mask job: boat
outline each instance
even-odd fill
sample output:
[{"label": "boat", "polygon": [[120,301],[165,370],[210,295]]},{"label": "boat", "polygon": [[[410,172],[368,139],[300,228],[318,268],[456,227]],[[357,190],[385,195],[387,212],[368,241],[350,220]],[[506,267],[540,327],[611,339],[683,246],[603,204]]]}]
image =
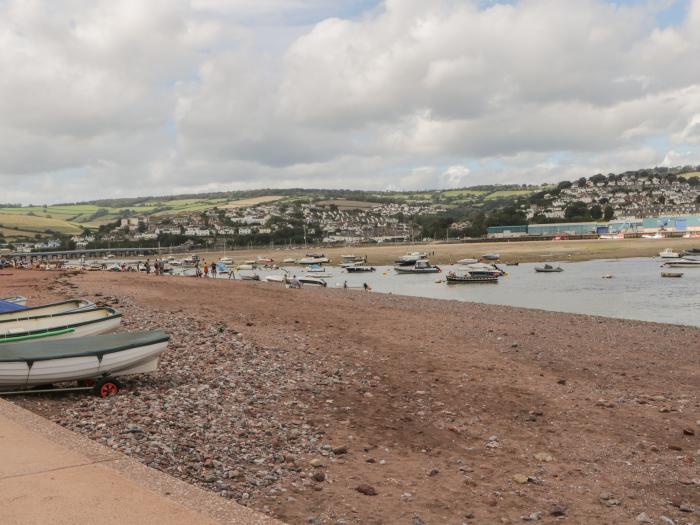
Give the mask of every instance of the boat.
[{"label": "boat", "polygon": [[446,283],[449,284],[472,283],[498,283],[498,276],[490,275],[474,275],[468,271],[461,271],[459,272],[449,271],[446,277]]},{"label": "boat", "polygon": [[238,271],[245,270],[253,270],[257,267],[253,264],[241,264],[236,267],[237,272]]},{"label": "boat", "polygon": [[296,259],[292,258],[285,258],[284,260],[283,258],[283,263],[288,264],[292,264],[296,263]]},{"label": "boat", "polygon": [[260,276],[257,274],[253,274],[251,275],[239,275],[240,280],[256,281],[260,281]]},{"label": "boat", "polygon": [[22,319],[34,317],[49,316],[73,311],[93,309],[96,305],[92,302],[87,300],[69,300],[38,306],[21,308],[20,310],[8,311],[0,313],[0,321],[9,320]]},{"label": "boat", "polygon": [[347,255],[341,255],[341,259],[342,263],[341,266],[343,266],[343,264],[354,263],[363,263],[367,262],[367,257],[365,256]]},{"label": "boat", "polygon": [[681,258],[676,260],[666,262],[664,265],[669,267],[692,268],[700,268],[700,259]]},{"label": "boat", "polygon": [[226,264],[224,265],[229,265],[233,264],[234,261],[232,257],[228,256],[224,256],[219,259],[219,263]]},{"label": "boat", "polygon": [[661,277],[670,278],[681,278],[684,274],[681,272],[661,272]]},{"label": "boat", "polygon": [[500,258],[500,254],[489,253],[482,256],[483,259],[488,260],[499,260]]},{"label": "boat", "polygon": [[700,238],[700,232],[696,233],[690,232],[688,232],[683,235],[683,238]]},{"label": "boat", "polygon": [[355,266],[349,266],[345,268],[347,272],[352,273],[369,272],[373,272],[377,269],[371,266],[361,265],[357,265]]},{"label": "boat", "polygon": [[395,271],[400,274],[415,274],[434,273],[438,273],[442,270],[437,266],[430,264],[429,260],[425,259],[420,259],[415,262],[412,266],[398,265],[394,267]]},{"label": "boat", "polygon": [[420,260],[427,258],[427,254],[423,252],[412,252],[402,256],[394,262],[399,266],[412,266],[416,264]]},{"label": "boat", "polygon": [[671,248],[667,248],[658,253],[661,258],[680,258],[680,253],[674,252]]},{"label": "boat", "polygon": [[331,259],[324,255],[326,254],[322,254],[308,253],[305,257],[298,260],[297,263],[303,265],[316,264],[329,263]]},{"label": "boat", "polygon": [[119,384],[110,384],[108,379],[128,375],[154,372],[157,368],[160,354],[168,347],[169,335],[160,331],[112,334],[86,337],[78,339],[0,344],[0,388],[19,390],[36,386],[71,381],[95,380],[95,394],[105,397],[118,392]]},{"label": "boat", "polygon": [[270,275],[265,277],[262,279],[266,282],[283,283],[287,282],[287,277],[284,275]]},{"label": "boat", "polygon": [[52,315],[47,315],[22,319],[12,319],[0,321],[0,343],[6,343],[48,338],[73,338],[103,334],[118,328],[121,322],[122,314],[112,308],[103,307],[86,310],[81,310]]},{"label": "boat", "polygon": [[659,233],[656,233],[652,235],[650,234],[644,234],[640,237],[642,238],[647,239],[657,240],[666,238],[663,234]]},{"label": "boat", "polygon": [[11,297],[0,299],[0,301],[1,301],[14,304],[22,307],[26,306],[27,298],[23,296],[13,296],[15,297]]},{"label": "boat", "polygon": [[554,267],[548,264],[546,264],[542,267],[535,267],[535,272],[542,273],[553,273],[564,272],[563,268],[559,267]]},{"label": "boat", "polygon": [[475,258],[463,258],[465,259],[458,260],[455,264],[462,265],[469,265],[474,264],[479,262],[479,260]]},{"label": "boat", "polygon": [[691,249],[686,249],[683,253],[684,258],[686,256],[700,255],[700,248],[689,248]]},{"label": "boat", "polygon": [[501,277],[506,273],[495,264],[479,263],[475,263],[466,266],[464,270],[468,271],[474,276],[490,276]]},{"label": "boat", "polygon": [[266,264],[270,264],[274,262],[274,259],[267,257],[263,257],[260,256],[256,257],[256,263],[265,265]]},{"label": "boat", "polygon": [[301,277],[297,277],[297,279],[300,283],[304,285],[308,285],[326,287],[328,283],[324,280],[316,277],[308,276],[303,276]]},{"label": "boat", "polygon": [[308,266],[307,265],[306,271],[309,272],[316,272],[321,273],[325,272],[325,269],[319,264],[313,264]]},{"label": "boat", "polygon": [[22,311],[26,309],[26,307],[15,303],[6,301],[0,300],[0,313]]},{"label": "boat", "polygon": [[604,279],[611,279],[615,276],[612,274],[605,274],[601,277]]},{"label": "boat", "polygon": [[603,234],[599,236],[600,241],[601,240],[622,240],[625,238],[623,232],[620,232],[616,234]]}]

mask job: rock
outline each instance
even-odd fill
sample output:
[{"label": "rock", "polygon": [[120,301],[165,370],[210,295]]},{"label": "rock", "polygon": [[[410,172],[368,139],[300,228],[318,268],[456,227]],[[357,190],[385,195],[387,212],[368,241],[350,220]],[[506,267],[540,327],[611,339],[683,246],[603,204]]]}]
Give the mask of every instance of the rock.
[{"label": "rock", "polygon": [[553,461],[553,457],[549,454],[545,452],[541,452],[534,454],[534,458],[539,461],[544,462],[549,462]]},{"label": "rock", "polygon": [[318,458],[314,458],[309,461],[309,465],[316,468],[323,467],[323,465],[322,461]]},{"label": "rock", "polygon": [[425,525],[425,523],[420,516],[414,516],[412,525]]},{"label": "rock", "polygon": [[432,476],[431,477],[438,475],[440,471],[436,468],[434,468],[429,471],[428,476]]},{"label": "rock", "polygon": [[653,524],[654,522],[644,511],[636,516],[636,521],[639,523],[649,524]]},{"label": "rock", "polygon": [[664,515],[662,515],[661,517],[660,515],[660,520],[667,525],[676,525],[676,523],[670,518]]},{"label": "rock", "polygon": [[524,484],[528,483],[529,479],[530,478],[526,475],[522,474],[516,474],[512,476],[512,480],[515,482],[519,484]]},{"label": "rock", "polygon": [[375,488],[367,484],[360,484],[354,489],[358,492],[364,495],[369,496],[375,496],[378,494]]},{"label": "rock", "polygon": [[326,477],[324,473],[319,471],[320,472],[315,472],[312,477],[315,481],[320,482],[321,482],[325,481]]},{"label": "rock", "polygon": [[682,451],[682,447],[680,445],[674,444],[669,444],[668,447],[669,450],[678,451]]},{"label": "rock", "polygon": [[683,429],[683,434],[689,436],[694,436],[695,434],[695,432],[693,428],[688,427]]},{"label": "rock", "polygon": [[556,504],[551,507],[550,511],[550,515],[554,517],[558,517],[565,516],[567,511],[567,507],[563,505],[557,504]]},{"label": "rock", "polygon": [[348,450],[349,449],[345,446],[341,446],[339,447],[333,448],[332,451],[334,455],[342,455],[347,454]]},{"label": "rock", "polygon": [[682,512],[692,513],[693,512],[693,508],[688,504],[687,503],[683,503],[679,506],[679,510]]},{"label": "rock", "polygon": [[560,379],[556,382],[560,385],[566,385],[567,382],[566,379]]},{"label": "rock", "polygon": [[542,518],[543,514],[542,512],[535,512],[528,515],[520,516],[523,521],[531,522],[538,521]]}]

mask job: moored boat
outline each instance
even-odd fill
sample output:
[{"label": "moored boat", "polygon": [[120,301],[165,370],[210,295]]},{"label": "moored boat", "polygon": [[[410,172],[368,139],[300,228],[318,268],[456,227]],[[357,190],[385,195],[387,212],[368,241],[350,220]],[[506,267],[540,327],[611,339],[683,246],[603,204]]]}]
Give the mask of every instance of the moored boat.
[{"label": "moored boat", "polygon": [[401,266],[411,266],[415,265],[418,261],[426,258],[427,254],[423,252],[412,252],[407,254],[400,257],[395,262],[396,265]]},{"label": "moored boat", "polygon": [[239,275],[239,278],[242,280],[255,281],[260,281],[260,276],[257,274],[254,274],[250,275]]},{"label": "moored boat", "polygon": [[681,272],[661,272],[661,276],[667,278],[679,278],[683,277],[684,274]]},{"label": "moored boat", "polygon": [[459,272],[449,271],[446,277],[446,283],[449,284],[472,283],[498,283],[498,276],[492,275],[474,275],[468,271],[461,271]]},{"label": "moored boat", "polygon": [[680,253],[674,252],[671,248],[667,248],[658,253],[661,258],[679,258],[681,257]]},{"label": "moored boat", "polygon": [[297,277],[297,279],[302,285],[306,285],[326,287],[328,282],[320,278],[308,276],[303,276],[301,277]]},{"label": "moored boat", "polygon": [[490,253],[482,255],[484,256],[481,257],[486,260],[499,260],[500,258],[500,254]]},{"label": "moored boat", "polygon": [[543,265],[545,266],[539,267],[535,267],[535,272],[540,273],[553,273],[564,272],[563,268],[559,267],[560,266],[554,267],[548,264]]},{"label": "moored boat", "polygon": [[475,264],[479,262],[479,260],[475,258],[463,258],[465,259],[458,260],[456,264],[461,265],[468,265]]},{"label": "moored boat", "polygon": [[[106,377],[112,377],[153,372],[157,369],[159,355],[167,348],[169,336],[162,331],[114,334],[95,336],[66,340],[0,344],[0,389],[19,389],[60,382],[90,379],[98,381]],[[103,391],[96,392],[106,398]],[[108,393],[115,393],[111,386]]]},{"label": "moored boat", "polygon": [[415,274],[434,273],[438,273],[442,270],[437,266],[431,264],[428,260],[424,259],[420,259],[415,262],[413,266],[398,265],[394,267],[395,271],[400,274]]},{"label": "moored boat", "polygon": [[20,310],[4,312],[0,313],[0,321],[54,315],[73,311],[93,309],[96,305],[92,302],[87,300],[70,300],[38,306],[24,308]]},{"label": "moored boat", "polygon": [[349,266],[345,268],[346,271],[350,273],[373,272],[377,269],[371,266],[368,266],[361,264],[362,265]]},{"label": "moored boat", "polygon": [[700,268],[700,259],[682,258],[675,260],[666,262],[664,265],[669,267],[692,268]]},{"label": "moored boat", "polygon": [[479,276],[490,277],[488,276],[499,277],[505,275],[505,272],[495,264],[479,263],[476,263],[465,266],[464,270],[469,271],[471,275],[475,276]]},{"label": "moored boat", "polygon": [[324,255],[326,254],[322,254],[308,253],[305,257],[298,260],[297,263],[303,265],[316,264],[329,263],[331,259]]},{"label": "moored boat", "polygon": [[114,309],[106,307],[75,311],[52,315],[48,315],[19,319],[12,319],[0,321],[0,343],[6,343],[48,338],[73,338],[103,334],[118,328],[121,322],[122,314]]}]

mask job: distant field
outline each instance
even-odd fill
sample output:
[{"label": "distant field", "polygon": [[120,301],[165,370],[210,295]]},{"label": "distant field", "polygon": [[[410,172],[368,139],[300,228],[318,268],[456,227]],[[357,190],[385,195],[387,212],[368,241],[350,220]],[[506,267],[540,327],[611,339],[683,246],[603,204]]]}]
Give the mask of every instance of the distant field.
[{"label": "distant field", "polygon": [[379,205],[378,203],[374,203],[370,202],[339,199],[331,199],[317,202],[316,204],[322,206],[329,206],[334,205],[339,208],[352,209],[367,209],[375,207]]},{"label": "distant field", "polygon": [[689,172],[691,173],[682,174],[681,176],[685,177],[686,179],[691,178],[700,178],[700,172]]},{"label": "distant field", "polygon": [[530,190],[505,190],[503,191],[498,191],[491,193],[484,198],[487,200],[491,200],[503,198],[516,197],[521,196],[525,196],[529,195],[534,192]]},{"label": "distant field", "polygon": [[475,197],[489,193],[487,191],[471,190],[449,190],[441,192],[442,195],[446,197]]},{"label": "distant field", "polygon": [[42,233],[46,230],[53,230],[61,233],[72,234],[81,232],[81,228],[77,225],[62,219],[49,218],[42,216],[38,216],[4,213],[0,213],[0,223],[1,227],[15,230],[20,230],[28,232]]},{"label": "distant field", "polygon": [[235,208],[247,206],[250,206],[278,201],[284,198],[283,196],[261,196],[252,198],[231,201],[226,205],[220,207],[225,208]]}]

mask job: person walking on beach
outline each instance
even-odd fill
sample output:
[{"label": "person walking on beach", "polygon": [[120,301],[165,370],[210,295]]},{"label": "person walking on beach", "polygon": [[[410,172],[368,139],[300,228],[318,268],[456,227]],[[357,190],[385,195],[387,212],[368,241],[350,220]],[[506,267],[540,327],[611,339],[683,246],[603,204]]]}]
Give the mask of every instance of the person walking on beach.
[{"label": "person walking on beach", "polygon": [[348,284],[346,279],[343,284],[343,288],[347,290],[348,288]]},{"label": "person walking on beach", "polygon": [[204,278],[209,277],[209,268],[206,262],[205,261],[204,268]]},{"label": "person walking on beach", "polygon": [[217,267],[216,263],[212,263],[211,270],[212,278],[216,279],[217,275]]},{"label": "person walking on beach", "polygon": [[151,265],[150,264],[150,259],[147,259],[145,263],[145,268],[147,276],[148,275],[150,274]]},{"label": "person walking on beach", "polygon": [[199,266],[199,262],[197,261],[195,264],[195,276],[197,277],[201,277],[201,270]]},{"label": "person walking on beach", "polygon": [[154,262],[154,275],[158,276],[159,274],[160,265],[158,260],[156,259]]}]

